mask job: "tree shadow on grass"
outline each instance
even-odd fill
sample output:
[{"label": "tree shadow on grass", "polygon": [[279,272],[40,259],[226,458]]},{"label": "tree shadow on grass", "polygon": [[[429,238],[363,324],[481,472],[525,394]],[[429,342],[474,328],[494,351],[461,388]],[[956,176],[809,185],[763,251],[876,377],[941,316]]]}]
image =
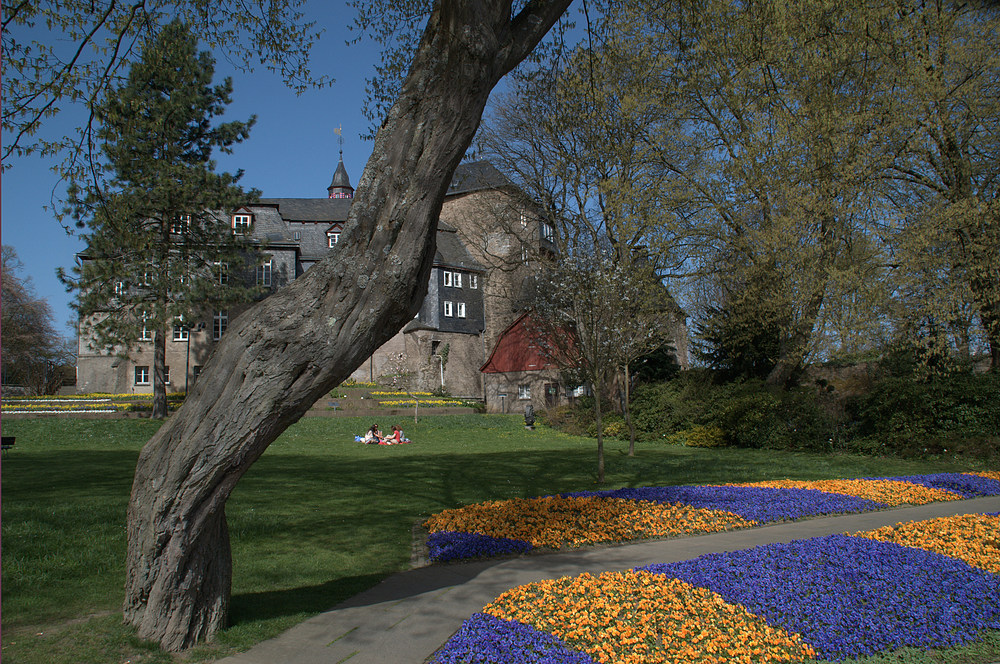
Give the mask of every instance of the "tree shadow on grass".
[{"label": "tree shadow on grass", "polygon": [[316,585],[253,593],[234,594],[231,598],[229,620],[229,627],[237,626],[241,624],[284,617],[304,613],[318,613],[329,610],[344,601],[377,584],[386,577],[382,574],[368,574],[340,578]]}]

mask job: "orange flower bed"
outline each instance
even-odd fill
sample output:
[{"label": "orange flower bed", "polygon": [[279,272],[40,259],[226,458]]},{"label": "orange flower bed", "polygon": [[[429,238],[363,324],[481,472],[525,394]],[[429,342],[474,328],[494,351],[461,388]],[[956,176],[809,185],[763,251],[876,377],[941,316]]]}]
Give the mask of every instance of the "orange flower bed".
[{"label": "orange flower bed", "polygon": [[559,548],[566,544],[576,546],[586,544],[624,541],[643,538],[657,538],[724,531],[730,529],[751,527],[756,523],[722,510],[702,509],[680,504],[664,504],[655,502],[591,497],[547,497],[486,502],[443,511],[430,517],[423,525],[431,532],[456,531],[527,541],[536,547]]},{"label": "orange flower bed", "polygon": [[1000,517],[981,514],[970,514],[950,517],[945,517],[916,522],[902,523],[870,531],[856,533],[853,535],[915,548],[920,548],[963,560],[970,565],[1000,575]]},{"label": "orange flower bed", "polygon": [[589,574],[522,585],[503,594],[482,611],[498,618],[517,621],[555,635],[569,645],[585,652],[598,661],[625,664],[724,662],[790,662],[815,657],[815,652],[796,635],[770,626],[741,606],[727,603],[716,593],[667,576],[633,571],[607,572],[594,576]]},{"label": "orange flower bed", "polygon": [[931,488],[916,484],[887,480],[844,479],[846,480],[824,480],[812,481],[780,480],[728,485],[726,486],[751,486],[771,488],[787,488],[810,489],[867,499],[893,506],[906,504],[919,505],[940,501],[962,500],[962,495],[944,490]]},{"label": "orange flower bed", "polygon": [[965,474],[977,476],[995,480],[1000,481],[1000,471],[982,471],[978,472],[974,472],[966,473]]}]

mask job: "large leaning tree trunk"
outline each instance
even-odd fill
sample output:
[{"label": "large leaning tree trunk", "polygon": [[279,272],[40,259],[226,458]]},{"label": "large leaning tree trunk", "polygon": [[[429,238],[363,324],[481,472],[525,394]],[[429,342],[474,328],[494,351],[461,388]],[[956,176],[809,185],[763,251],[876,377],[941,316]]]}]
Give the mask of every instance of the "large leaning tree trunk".
[{"label": "large leaning tree trunk", "polygon": [[183,406],[143,448],[137,466],[128,512],[125,620],[137,628],[139,637],[157,641],[167,650],[181,650],[225,627],[232,572],[224,505],[238,480],[275,438],[415,315],[426,292],[434,250],[437,220],[450,179],[475,133],[490,92],[501,77],[527,56],[572,0],[532,0],[513,17],[511,1],[439,0],[435,5],[399,97],[376,136],[373,154],[360,180],[347,226],[347,236],[337,250],[302,276],[233,321]]}]

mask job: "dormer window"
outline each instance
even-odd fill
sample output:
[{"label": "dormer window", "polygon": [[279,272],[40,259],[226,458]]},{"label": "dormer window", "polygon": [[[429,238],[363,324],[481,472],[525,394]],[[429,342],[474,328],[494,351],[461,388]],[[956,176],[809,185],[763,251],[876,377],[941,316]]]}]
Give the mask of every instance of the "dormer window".
[{"label": "dormer window", "polygon": [[343,229],[343,223],[337,222],[327,228],[326,233],[328,240],[328,248],[334,248],[339,242]]},{"label": "dormer window", "polygon": [[233,215],[232,220],[232,226],[234,234],[239,235],[246,235],[250,234],[252,219],[252,215],[245,213],[238,213]]}]

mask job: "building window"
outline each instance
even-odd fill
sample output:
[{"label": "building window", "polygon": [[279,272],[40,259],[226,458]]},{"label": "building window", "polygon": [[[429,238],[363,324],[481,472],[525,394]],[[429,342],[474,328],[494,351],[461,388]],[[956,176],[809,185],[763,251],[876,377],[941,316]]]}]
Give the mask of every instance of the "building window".
[{"label": "building window", "polygon": [[187,327],[182,325],[175,325],[173,328],[173,334],[172,339],[176,342],[185,342],[189,340],[189,331]]},{"label": "building window", "polygon": [[469,289],[478,289],[478,275],[470,274],[469,277]]},{"label": "building window", "polygon": [[522,244],[521,249],[521,262],[525,264],[529,262],[530,257],[529,250],[527,245]]},{"label": "building window", "polygon": [[228,285],[228,264],[223,262],[216,261],[214,264],[219,285]]},{"label": "building window", "polygon": [[328,238],[328,247],[331,248],[335,247],[335,245],[339,243],[339,239],[341,234],[340,232],[327,232]]},{"label": "building window", "polygon": [[114,296],[121,296],[125,294],[126,290],[124,281],[116,281],[114,287]]},{"label": "building window", "polygon": [[164,376],[163,380],[165,385],[170,383],[170,379],[169,366],[164,366],[164,372],[163,376]]},{"label": "building window", "polygon": [[150,370],[149,366],[136,366],[134,369],[134,384],[138,386],[143,385],[150,385]]},{"label": "building window", "polygon": [[520,215],[520,224],[522,229],[526,229],[528,225],[528,218],[526,214],[522,213]]},{"label": "building window", "polygon": [[219,310],[214,313],[213,320],[213,340],[219,340],[225,332],[228,326],[228,310]]},{"label": "building window", "polygon": [[141,317],[142,321],[142,326],[140,334],[140,341],[153,341],[153,330],[147,326],[148,315],[144,312]]},{"label": "building window", "polygon": [[554,229],[552,225],[543,222],[541,225],[541,231],[542,239],[550,243],[554,243],[555,239]]},{"label": "building window", "polygon": [[246,235],[250,233],[252,218],[250,214],[234,214],[232,220],[232,225],[234,234],[239,235]]},{"label": "building window", "polygon": [[529,384],[522,384],[518,386],[518,399],[525,400],[531,399],[531,390]]},{"label": "building window", "polygon": [[444,301],[444,317],[453,317],[453,303],[450,301]]},{"label": "building window", "polygon": [[267,260],[257,267],[257,284],[266,287],[270,287],[272,283],[272,260]]},{"label": "building window", "polygon": [[446,287],[452,287],[452,272],[448,271],[443,271],[443,285]]},{"label": "building window", "polygon": [[456,271],[453,275],[453,286],[456,288],[462,288],[462,273]]},{"label": "building window", "polygon": [[194,365],[192,368],[192,385],[196,381],[200,374],[202,369],[202,365]]},{"label": "building window", "polygon": [[466,318],[466,304],[463,302],[458,302],[456,306],[456,314],[458,318]]}]

